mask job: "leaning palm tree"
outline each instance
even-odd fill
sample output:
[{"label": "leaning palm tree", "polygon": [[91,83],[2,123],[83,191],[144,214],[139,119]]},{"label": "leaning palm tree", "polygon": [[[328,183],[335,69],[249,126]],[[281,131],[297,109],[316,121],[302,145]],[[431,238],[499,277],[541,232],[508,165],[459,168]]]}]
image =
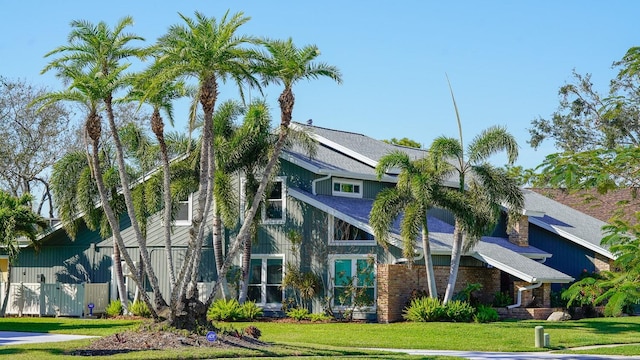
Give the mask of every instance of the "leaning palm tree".
[{"label": "leaning palm tree", "polygon": [[458,190],[465,195],[460,201],[444,204],[444,206],[453,212],[455,219],[449,280],[445,291],[444,302],[450,301],[453,296],[462,253],[472,249],[480,238],[484,234],[497,224],[503,206],[507,206],[510,225],[520,215],[524,205],[524,198],[516,180],[508,175],[504,168],[498,168],[487,162],[490,157],[501,152],[506,152],[509,166],[514,163],[518,155],[518,146],[515,138],[502,127],[494,126],[483,131],[473,139],[465,150],[462,135],[462,128],[458,110],[453,93],[450,87],[459,130],[459,139],[440,136],[434,140],[430,148],[430,152],[436,165],[441,164],[453,165],[459,181]]},{"label": "leaning palm tree", "polygon": [[[237,34],[239,28],[250,19],[241,13],[231,15],[227,12],[219,21],[196,11],[195,19],[179,14],[186,25],[174,25],[170,27],[168,33],[159,39],[157,44],[159,56],[155,66],[158,70],[152,86],[159,86],[164,83],[182,79],[193,78],[197,80],[197,99],[203,111],[202,139],[200,148],[198,205],[192,221],[194,227],[187,251],[186,260],[181,268],[171,295],[172,310],[177,314],[179,298],[197,303],[197,288],[196,284],[202,246],[206,225],[205,218],[212,208],[215,171],[214,136],[213,115],[218,95],[218,82],[230,79],[237,83],[242,94],[242,83],[247,82],[251,85],[257,85],[251,74],[249,63],[253,52],[242,47],[256,42],[254,38]],[[195,324],[195,319],[184,318],[185,322]],[[204,318],[204,307],[199,306],[202,310],[200,315]]]},{"label": "leaning palm tree", "polygon": [[0,316],[4,317],[8,302],[11,283],[11,270],[19,251],[19,246],[18,241],[22,238],[28,239],[34,244],[38,234],[45,229],[48,225],[47,221],[33,211],[30,206],[32,199],[31,195],[26,194],[19,197],[15,197],[0,189],[0,243],[9,258],[8,265],[8,275],[3,302],[0,311]]},{"label": "leaning palm tree", "polygon": [[[72,30],[69,36],[69,44],[58,47],[45,55],[47,57],[55,55],[60,56],[48,64],[42,71],[57,70],[59,76],[71,82],[70,88],[87,87],[92,89],[93,99],[101,101],[104,105],[116,153],[117,166],[124,200],[133,231],[136,237],[148,279],[153,290],[156,307],[150,306],[151,314],[157,318],[157,310],[167,306],[160,290],[157,277],[150,263],[150,257],[143,234],[138,223],[126,169],[123,148],[119,137],[113,108],[114,96],[118,91],[130,86],[130,78],[125,72],[129,65],[126,61],[131,58],[144,58],[149,51],[129,45],[132,41],[145,40],[138,36],[123,31],[134,23],[132,17],[124,17],[111,30],[106,23],[101,22],[96,25],[86,21],[75,21],[71,23]],[[115,238],[120,237],[120,231],[116,216],[109,206],[106,191],[99,172],[98,143],[101,125],[99,116],[97,112],[89,114],[88,133],[94,147],[92,156],[95,176],[103,205]],[[127,253],[122,242],[121,250],[128,265],[134,273],[137,270]],[[74,73],[82,78],[81,82],[76,80]],[[145,301],[149,301],[148,297],[143,294]],[[142,282],[138,286],[142,289]]]},{"label": "leaning palm tree", "polygon": [[[313,62],[321,53],[315,45],[308,45],[300,49],[295,46],[291,38],[285,41],[279,40],[266,40],[262,42],[267,51],[258,56],[258,60],[254,65],[253,71],[262,76],[262,84],[266,86],[272,84],[278,85],[283,84],[284,88],[278,99],[281,112],[281,122],[279,128],[279,136],[269,160],[265,167],[257,190],[251,205],[246,211],[244,217],[245,221],[238,234],[237,240],[231,248],[223,266],[223,270],[219,276],[225,276],[227,270],[231,264],[232,259],[243,246],[251,230],[251,223],[256,215],[269,181],[273,174],[281,152],[287,141],[295,100],[292,88],[298,81],[316,79],[322,77],[327,77],[339,83],[343,82],[339,68],[323,63]],[[208,304],[213,298],[213,292],[207,300]],[[220,285],[216,284],[214,291]]]},{"label": "leaning palm tree", "polygon": [[381,245],[386,246],[390,228],[398,217],[402,215],[400,231],[403,242],[403,255],[411,266],[415,253],[415,241],[420,233],[425,264],[428,289],[430,297],[437,298],[437,293],[430,246],[429,241],[428,218],[428,210],[439,201],[438,197],[443,193],[440,189],[440,183],[450,170],[450,167],[443,166],[436,168],[429,157],[413,160],[404,152],[396,151],[381,158],[376,168],[378,178],[382,177],[390,168],[400,168],[397,186],[383,190],[376,196],[370,215],[370,222],[374,230],[376,239]]}]

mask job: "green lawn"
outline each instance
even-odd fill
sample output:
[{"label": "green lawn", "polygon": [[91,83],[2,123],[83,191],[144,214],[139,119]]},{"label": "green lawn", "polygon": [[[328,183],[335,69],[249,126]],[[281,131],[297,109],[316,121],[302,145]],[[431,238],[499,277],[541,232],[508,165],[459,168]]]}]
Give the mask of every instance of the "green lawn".
[{"label": "green lawn", "polygon": [[[328,357],[340,359],[391,359],[404,358],[397,354],[364,351],[360,348],[379,347],[490,351],[526,351],[549,350],[534,348],[534,327],[541,325],[550,336],[552,349],[565,352],[575,347],[605,344],[636,344],[619,347],[594,349],[578,353],[630,355],[640,354],[640,317],[624,317],[620,318],[603,318],[564,322],[526,321],[512,321],[487,324],[463,323],[400,323],[388,324],[332,323],[327,324],[262,322],[250,323],[219,323],[220,327],[241,329],[249,324],[257,326],[262,332],[262,340],[275,344],[268,351],[259,352],[247,350],[190,349],[182,352],[152,351],[123,354],[108,357],[116,359],[156,359],[234,357],[286,358],[301,355],[312,357]],[[121,320],[94,320],[51,318],[0,318],[0,330],[45,332],[69,334],[104,336],[138,326],[139,321]],[[65,350],[86,346],[90,340],[29,345],[0,346],[0,356],[11,356],[12,360],[79,358],[64,355]]]}]

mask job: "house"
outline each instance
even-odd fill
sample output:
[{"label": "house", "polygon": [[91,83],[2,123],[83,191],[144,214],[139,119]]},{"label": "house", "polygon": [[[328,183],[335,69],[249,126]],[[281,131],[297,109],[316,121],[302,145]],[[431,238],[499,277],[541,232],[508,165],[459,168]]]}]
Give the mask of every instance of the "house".
[{"label": "house", "polygon": [[[376,242],[369,221],[369,213],[377,193],[385,188],[395,186],[398,174],[393,169],[378,180],[375,170],[378,160],[391,151],[402,150],[414,158],[425,157],[426,151],[384,143],[361,134],[295,123],[294,127],[309,131],[318,143],[317,154],[311,159],[302,148],[294,146],[282,152],[279,173],[260,213],[261,224],[252,253],[249,297],[271,314],[282,314],[283,303],[290,294],[281,287],[287,264],[320,275],[323,291],[310,305],[314,313],[329,309],[337,314],[353,311],[357,317],[384,322],[401,321],[402,310],[412,290],[425,289],[424,259],[417,255],[414,266],[408,267],[403,257],[398,227],[392,229],[391,245],[385,249]],[[516,229],[508,234],[503,221],[490,236],[483,237],[476,247],[462,257],[456,292],[474,282],[483,285],[479,298],[490,303],[497,292],[509,292],[513,297],[512,316],[544,317],[544,311],[515,312],[531,305],[543,310],[549,307],[551,288],[572,282],[578,276],[562,267],[576,258],[591,262],[594,268],[612,259],[612,255],[598,245],[601,234],[598,223],[579,211],[563,209],[558,202],[525,189],[526,207]],[[63,230],[59,228],[45,236],[42,249],[38,254],[29,248],[23,249],[11,278],[13,283],[41,281],[62,283],[107,282],[113,284],[111,271],[112,241],[82,227],[76,241],[69,240]],[[453,233],[453,216],[442,209],[433,209],[428,220],[438,293],[443,294],[447,283]],[[162,285],[168,290],[168,277],[159,215],[149,220],[147,240],[153,264]],[[183,209],[174,229],[174,258],[178,263],[186,245],[193,204],[190,197],[182,202]],[[210,235],[203,249],[200,280],[203,287],[216,279]],[[121,226],[131,257],[138,258],[137,249],[127,216],[122,216]],[[235,229],[226,229],[227,245],[233,238]],[[297,234],[302,240],[300,244],[291,243],[291,234]],[[238,173],[236,183],[241,194],[242,175]],[[131,281],[129,290],[133,294],[135,287]],[[112,284],[111,296],[116,295]]]}]

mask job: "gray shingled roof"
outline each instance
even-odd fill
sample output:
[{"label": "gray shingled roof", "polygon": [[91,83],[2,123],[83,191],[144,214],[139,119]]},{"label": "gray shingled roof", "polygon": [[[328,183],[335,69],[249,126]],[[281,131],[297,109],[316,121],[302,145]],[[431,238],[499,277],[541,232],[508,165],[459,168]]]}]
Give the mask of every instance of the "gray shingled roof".
[{"label": "gray shingled roof", "polygon": [[[551,255],[532,246],[520,247],[510,243],[507,239],[492,237],[483,237],[473,250],[467,255],[472,256],[514,276],[529,282],[542,282],[565,283],[573,281],[573,278],[534,260],[528,257],[543,258]],[[288,193],[293,197],[320,209],[369,232],[373,232],[369,222],[369,213],[374,202],[370,199],[359,199],[321,195],[314,195],[299,189],[289,188]],[[431,249],[433,254],[450,255],[453,236],[453,226],[431,216],[428,219]],[[399,237],[399,221],[396,221],[390,232]],[[396,241],[393,245],[400,246],[400,242]]]},{"label": "gray shingled roof", "polygon": [[529,222],[561,236],[580,245],[613,259],[614,255],[608,251],[607,247],[600,244],[601,240],[604,236],[602,228],[606,223],[568,206],[562,204],[536,192],[528,189],[523,189],[523,193],[525,197],[525,210],[544,212],[544,216],[529,216]]}]

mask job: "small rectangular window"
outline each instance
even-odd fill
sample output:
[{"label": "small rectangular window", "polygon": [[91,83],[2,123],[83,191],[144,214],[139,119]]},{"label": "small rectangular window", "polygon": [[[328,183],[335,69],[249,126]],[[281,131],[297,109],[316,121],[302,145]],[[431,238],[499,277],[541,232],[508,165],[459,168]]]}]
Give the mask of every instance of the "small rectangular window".
[{"label": "small rectangular window", "polygon": [[174,218],[176,226],[190,226],[192,219],[192,195],[187,196],[187,197],[179,199],[176,204],[177,209],[177,213],[176,213]]},{"label": "small rectangular window", "polygon": [[362,189],[362,181],[358,180],[351,180],[347,179],[333,178],[333,188],[332,194],[335,196],[354,197],[363,198]]}]

